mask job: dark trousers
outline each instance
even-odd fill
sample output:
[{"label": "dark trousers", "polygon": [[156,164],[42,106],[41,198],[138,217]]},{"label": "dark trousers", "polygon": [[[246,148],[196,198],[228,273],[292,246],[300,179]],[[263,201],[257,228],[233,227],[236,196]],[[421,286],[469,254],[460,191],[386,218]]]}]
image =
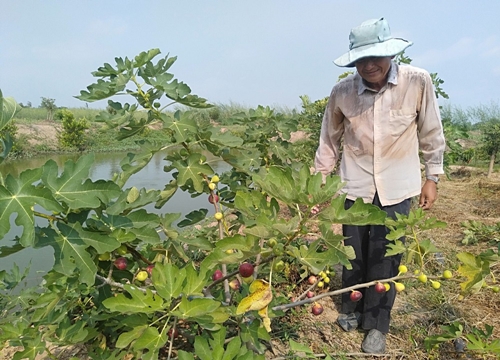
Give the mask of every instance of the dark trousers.
[{"label": "dark trousers", "polygon": [[[398,269],[402,255],[385,257],[386,246],[389,242],[386,238],[389,229],[382,225],[355,226],[349,225],[343,225],[343,235],[348,238],[343,243],[354,247],[356,258],[351,261],[352,270],[343,269],[342,278],[342,284],[344,288],[358,284],[380,279],[389,278],[398,275]],[[385,293],[377,293],[372,286],[368,288],[359,289],[363,294],[362,300],[353,303],[349,298],[350,293],[342,293],[342,313],[349,313],[358,312],[362,314],[362,329],[375,329],[388,334],[391,310],[394,303],[396,293],[392,283],[391,290]],[[377,193],[372,203],[387,213],[388,217],[395,218],[395,213],[407,215],[410,209],[410,199],[405,200],[401,203],[385,207],[381,205]],[[354,202],[346,199],[345,208],[350,208]]]}]

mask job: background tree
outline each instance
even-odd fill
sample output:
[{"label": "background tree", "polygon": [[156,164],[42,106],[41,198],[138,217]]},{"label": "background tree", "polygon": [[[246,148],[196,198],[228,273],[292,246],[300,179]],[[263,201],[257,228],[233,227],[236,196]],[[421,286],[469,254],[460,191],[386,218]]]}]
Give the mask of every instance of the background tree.
[{"label": "background tree", "polygon": [[[1,89],[0,92],[0,164],[6,158],[13,146],[14,138],[17,128],[11,122],[13,118],[20,108],[13,98],[4,98]],[[2,179],[1,173],[0,175],[0,179]]]},{"label": "background tree", "polygon": [[478,121],[478,127],[481,131],[482,135],[481,138],[482,148],[490,158],[487,177],[490,177],[492,173],[497,154],[500,150],[500,105],[497,103],[492,103],[489,105],[481,105],[470,110],[471,117]]},{"label": "background tree", "polygon": [[45,108],[47,111],[47,120],[52,121],[53,119],[54,112],[57,108],[57,106],[55,104],[55,99],[41,97],[42,101],[41,100],[40,108]]},{"label": "background tree", "polygon": [[58,135],[59,144],[63,147],[68,148],[76,148],[80,151],[83,151],[87,142],[85,130],[89,129],[89,123],[85,118],[81,118],[77,120],[72,112],[66,109],[62,109],[56,113],[55,117],[60,120],[61,120],[63,128],[61,132]]}]

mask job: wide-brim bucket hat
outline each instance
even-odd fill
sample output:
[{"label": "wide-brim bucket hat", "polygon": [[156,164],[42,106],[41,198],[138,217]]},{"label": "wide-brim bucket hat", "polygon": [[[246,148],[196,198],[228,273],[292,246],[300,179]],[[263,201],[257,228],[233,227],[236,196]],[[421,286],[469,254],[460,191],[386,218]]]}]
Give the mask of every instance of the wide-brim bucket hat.
[{"label": "wide-brim bucket hat", "polygon": [[333,61],[337,66],[344,67],[353,67],[356,61],[366,57],[379,57],[394,56],[400,53],[413,44],[412,42],[401,38],[392,38],[389,25],[385,18],[367,20],[359,26],[352,29],[349,36],[350,44],[349,51]]}]

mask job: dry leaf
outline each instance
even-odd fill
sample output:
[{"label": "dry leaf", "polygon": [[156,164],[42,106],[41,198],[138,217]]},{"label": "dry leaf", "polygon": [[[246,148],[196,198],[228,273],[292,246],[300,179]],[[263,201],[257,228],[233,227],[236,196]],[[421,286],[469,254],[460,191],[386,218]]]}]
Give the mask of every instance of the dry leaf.
[{"label": "dry leaf", "polygon": [[242,299],[236,311],[236,315],[239,315],[249,311],[256,310],[260,310],[267,306],[271,302],[272,298],[272,292],[270,286],[265,280],[257,279],[252,282],[249,288],[250,294],[246,297]]},{"label": "dry leaf", "polygon": [[273,297],[270,284],[264,280],[260,279],[256,279],[250,284],[249,289],[250,294],[246,297],[242,299],[236,310],[236,315],[240,315],[253,310],[258,310],[258,314],[263,318],[263,325],[269,333],[271,330],[270,323],[270,319],[268,316],[268,304],[272,301],[272,297]]}]

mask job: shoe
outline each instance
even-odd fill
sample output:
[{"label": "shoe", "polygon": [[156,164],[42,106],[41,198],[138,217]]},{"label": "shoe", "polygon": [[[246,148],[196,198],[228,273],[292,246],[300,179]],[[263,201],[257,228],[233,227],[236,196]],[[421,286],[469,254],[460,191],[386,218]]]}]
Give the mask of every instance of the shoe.
[{"label": "shoe", "polygon": [[386,335],[376,329],[371,329],[368,333],[364,340],[362,344],[362,349],[365,353],[376,354],[381,354],[385,353],[386,343]]},{"label": "shoe", "polygon": [[339,314],[337,321],[338,323],[344,331],[348,332],[357,329],[361,322],[361,315],[358,311],[354,313],[344,314]]}]

